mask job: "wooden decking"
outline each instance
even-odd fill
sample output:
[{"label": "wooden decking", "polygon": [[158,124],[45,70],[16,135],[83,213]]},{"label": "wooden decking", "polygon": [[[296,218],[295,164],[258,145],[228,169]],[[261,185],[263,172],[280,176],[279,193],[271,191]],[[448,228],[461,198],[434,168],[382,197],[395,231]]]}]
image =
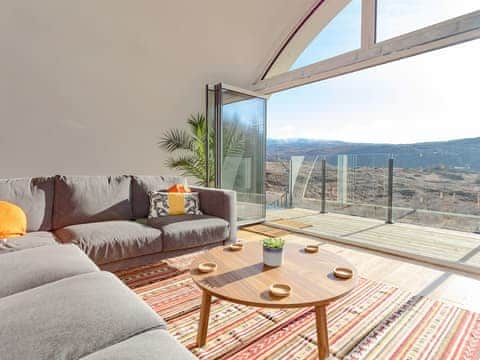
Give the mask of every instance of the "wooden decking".
[{"label": "wooden decking", "polygon": [[314,234],[323,238],[406,256],[411,256],[415,259],[424,260],[432,259],[441,263],[452,264],[467,268],[472,267],[480,269],[480,235],[476,234],[399,223],[393,224],[386,224],[382,221],[373,219],[330,213],[324,214],[303,209],[287,209],[285,210],[270,210],[267,214],[267,222],[283,228],[291,229],[293,228],[285,225],[284,219],[295,219],[295,223],[299,222],[306,225],[296,230],[306,233]]}]

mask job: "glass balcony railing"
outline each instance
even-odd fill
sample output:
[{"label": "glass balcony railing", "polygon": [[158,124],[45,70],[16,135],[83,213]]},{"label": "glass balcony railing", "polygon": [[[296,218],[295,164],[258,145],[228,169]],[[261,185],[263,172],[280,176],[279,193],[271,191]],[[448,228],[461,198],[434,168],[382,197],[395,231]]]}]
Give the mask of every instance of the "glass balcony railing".
[{"label": "glass balcony railing", "polygon": [[442,165],[442,159],[437,159],[433,165],[426,164],[420,153],[417,159],[396,154],[349,154],[330,156],[311,155],[299,156],[267,162],[266,170],[267,208],[300,208],[384,220],[388,222],[400,222],[470,232],[480,232],[480,171],[471,169],[467,166],[459,167]]},{"label": "glass balcony railing", "polygon": [[[463,167],[442,165],[428,166],[422,165],[422,156],[414,158],[398,155],[394,159],[395,164],[393,176],[393,208],[395,221],[470,232],[480,232],[480,171],[471,169],[468,165]],[[419,163],[418,167],[408,167],[404,165],[411,163]]]}]

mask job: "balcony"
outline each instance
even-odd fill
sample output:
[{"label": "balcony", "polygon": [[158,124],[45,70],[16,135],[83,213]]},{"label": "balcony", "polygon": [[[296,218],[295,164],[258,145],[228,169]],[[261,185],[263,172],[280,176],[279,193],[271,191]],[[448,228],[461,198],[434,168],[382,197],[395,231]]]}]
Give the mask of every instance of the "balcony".
[{"label": "balcony", "polygon": [[416,159],[406,159],[400,155],[382,154],[350,154],[334,156],[293,156],[289,159],[267,162],[267,222],[277,227],[293,230],[343,243],[362,247],[450,267],[459,270],[475,273],[480,273],[480,196],[479,173],[467,167],[462,168],[443,166],[428,167],[422,164],[421,156]]}]

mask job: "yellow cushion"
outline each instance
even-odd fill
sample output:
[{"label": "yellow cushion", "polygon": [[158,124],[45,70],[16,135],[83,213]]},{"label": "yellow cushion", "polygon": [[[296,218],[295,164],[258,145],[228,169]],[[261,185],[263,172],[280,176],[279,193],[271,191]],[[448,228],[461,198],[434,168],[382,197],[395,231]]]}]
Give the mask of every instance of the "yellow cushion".
[{"label": "yellow cushion", "polygon": [[186,214],[185,201],[185,197],[184,193],[176,192],[168,192],[169,214],[170,215],[181,215]]},{"label": "yellow cushion", "polygon": [[0,201],[0,238],[7,238],[12,237],[21,236],[26,234],[27,224],[27,220],[26,216],[24,212],[21,208],[14,204],[4,201]]}]

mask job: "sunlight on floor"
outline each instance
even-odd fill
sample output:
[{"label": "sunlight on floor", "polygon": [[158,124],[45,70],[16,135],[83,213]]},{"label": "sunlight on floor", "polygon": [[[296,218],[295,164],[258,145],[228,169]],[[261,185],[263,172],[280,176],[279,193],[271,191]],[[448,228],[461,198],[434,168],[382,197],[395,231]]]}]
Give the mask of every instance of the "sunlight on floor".
[{"label": "sunlight on floor", "polygon": [[[316,238],[293,233],[285,236],[286,241],[304,244],[321,242],[321,248],[340,254],[348,259],[359,271],[360,275],[372,280],[385,282],[415,293],[421,295],[451,303],[462,308],[473,311],[480,312],[480,276],[474,277],[465,276],[456,274],[413,261],[410,262],[396,257],[349,246],[340,246],[327,241],[321,241]],[[266,236],[240,230],[238,238],[247,241],[259,241]]]}]

